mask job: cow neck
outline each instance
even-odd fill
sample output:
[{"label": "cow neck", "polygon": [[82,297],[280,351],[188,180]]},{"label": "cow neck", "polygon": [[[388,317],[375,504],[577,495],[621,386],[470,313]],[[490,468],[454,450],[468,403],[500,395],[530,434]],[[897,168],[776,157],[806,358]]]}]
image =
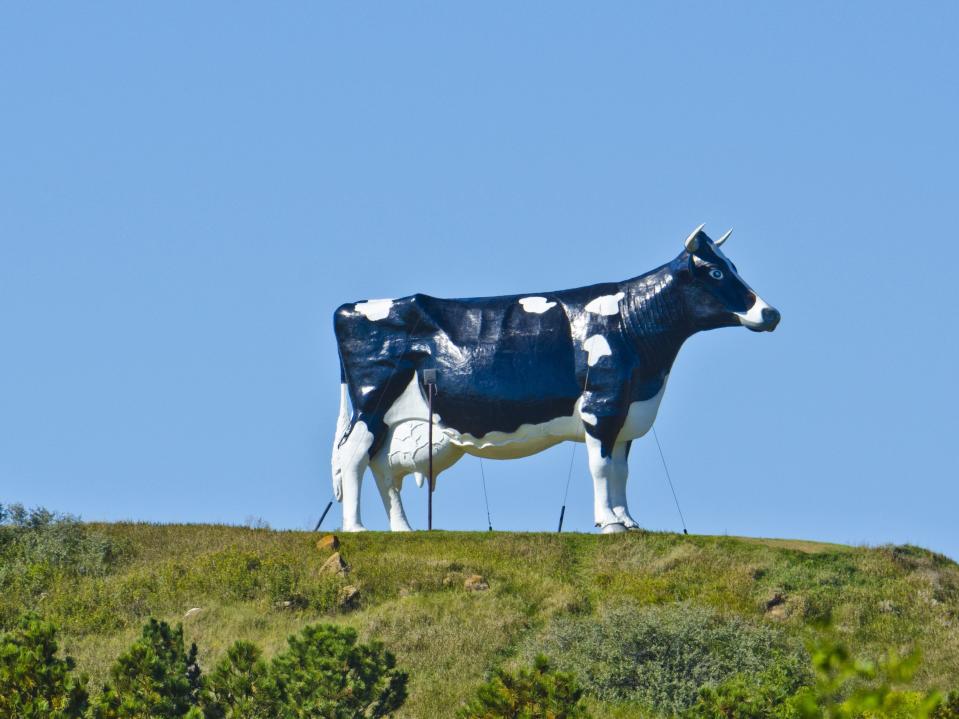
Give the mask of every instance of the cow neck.
[{"label": "cow neck", "polygon": [[666,265],[623,283],[626,299],[623,305],[623,321],[631,341],[641,360],[641,366],[668,372],[682,345],[695,331],[686,312],[681,289],[671,265]]}]

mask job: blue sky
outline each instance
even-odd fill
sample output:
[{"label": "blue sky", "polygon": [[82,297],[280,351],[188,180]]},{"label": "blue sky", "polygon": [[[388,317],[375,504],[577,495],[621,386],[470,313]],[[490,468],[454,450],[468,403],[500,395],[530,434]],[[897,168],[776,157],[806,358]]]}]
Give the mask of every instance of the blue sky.
[{"label": "blue sky", "polygon": [[[0,21],[0,502],[21,501],[101,519],[242,523],[250,515],[290,529],[311,526],[330,497],[329,457],[338,403],[338,370],[330,314],[342,301],[407,295],[468,296],[543,291],[631,277],[676,256],[686,234],[702,221],[713,234],[736,227],[727,251],[747,281],[784,314],[779,331],[767,336],[731,329],[696,336],[682,349],[656,424],[690,531],[866,543],[913,542],[959,557],[955,281],[951,274],[957,203],[959,72],[955,3],[663,3],[272,4],[220,3],[5,5]],[[526,460],[484,463],[495,528],[555,529],[572,450],[568,444]],[[649,529],[678,529],[679,522],[651,436],[633,446],[629,495],[634,515]],[[466,458],[441,478],[434,505],[438,527],[486,529],[478,459]],[[576,450],[566,527],[591,532],[591,486],[581,445]],[[373,529],[388,525],[370,476],[363,494],[364,521]],[[425,526],[426,494],[409,481],[403,495],[413,526]]]}]

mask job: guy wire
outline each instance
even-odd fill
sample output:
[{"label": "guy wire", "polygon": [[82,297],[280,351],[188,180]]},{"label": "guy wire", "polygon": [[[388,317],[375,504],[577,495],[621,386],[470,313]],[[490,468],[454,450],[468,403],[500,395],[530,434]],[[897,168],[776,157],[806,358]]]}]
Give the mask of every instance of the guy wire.
[{"label": "guy wire", "polygon": [[671,478],[661,445],[656,432],[655,427],[652,427],[655,441],[658,448],[661,459],[664,469],[666,478],[672,494],[678,512],[680,517],[683,528],[683,533],[688,536],[688,531],[686,525]]}]

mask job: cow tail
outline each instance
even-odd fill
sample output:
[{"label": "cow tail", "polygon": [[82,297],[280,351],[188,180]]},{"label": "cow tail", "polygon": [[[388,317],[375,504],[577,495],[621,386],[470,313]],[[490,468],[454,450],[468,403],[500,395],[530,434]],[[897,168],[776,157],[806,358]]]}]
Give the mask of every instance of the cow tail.
[{"label": "cow tail", "polygon": [[348,398],[346,381],[341,381],[341,400],[333,446],[331,463],[332,467],[332,480],[334,497],[338,501],[342,501],[342,470],[340,454],[340,447],[349,430],[350,418],[347,406]]}]

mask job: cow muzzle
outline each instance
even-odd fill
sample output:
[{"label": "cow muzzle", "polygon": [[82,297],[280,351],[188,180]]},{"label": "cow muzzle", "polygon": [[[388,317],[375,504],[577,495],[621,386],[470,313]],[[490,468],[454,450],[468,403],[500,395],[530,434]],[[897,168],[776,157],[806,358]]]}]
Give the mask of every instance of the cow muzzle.
[{"label": "cow muzzle", "polygon": [[735,314],[742,325],[755,332],[772,332],[778,325],[781,319],[781,315],[778,310],[770,306],[761,299],[757,297],[756,301],[752,307],[746,312],[736,312]]}]

